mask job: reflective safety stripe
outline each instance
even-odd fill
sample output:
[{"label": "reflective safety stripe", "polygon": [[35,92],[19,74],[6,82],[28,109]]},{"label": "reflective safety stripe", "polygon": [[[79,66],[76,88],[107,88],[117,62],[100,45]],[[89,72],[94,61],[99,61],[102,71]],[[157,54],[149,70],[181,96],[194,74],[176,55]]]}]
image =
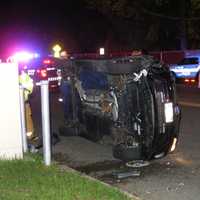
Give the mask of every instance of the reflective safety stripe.
[{"label": "reflective safety stripe", "polygon": [[28,70],[28,75],[29,75],[33,76],[34,75],[36,70],[32,69],[30,70]]},{"label": "reflective safety stripe", "polygon": [[31,92],[32,94],[33,88],[33,81],[27,73],[23,72],[22,73],[19,77],[19,83],[25,88],[24,93],[25,97],[25,101],[29,100],[28,99],[28,96]]},{"label": "reflective safety stripe", "polygon": [[57,81],[61,79],[61,77],[49,77],[48,80],[51,81]]},{"label": "reflective safety stripe", "polygon": [[47,68],[46,67],[47,71],[51,71],[57,69],[53,67],[51,68]]},{"label": "reflective safety stripe", "polygon": [[181,72],[187,73],[185,72],[189,73],[187,72],[198,72],[200,69],[200,65],[196,67],[189,67],[191,68],[187,67],[189,68],[185,67],[181,68],[179,67],[175,67],[171,69],[170,70],[176,73]]}]

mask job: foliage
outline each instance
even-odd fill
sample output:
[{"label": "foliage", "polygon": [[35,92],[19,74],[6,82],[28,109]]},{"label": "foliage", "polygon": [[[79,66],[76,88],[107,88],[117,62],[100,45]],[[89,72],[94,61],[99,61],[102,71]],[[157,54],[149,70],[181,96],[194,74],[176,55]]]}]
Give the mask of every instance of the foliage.
[{"label": "foliage", "polygon": [[106,15],[115,15],[125,17],[130,17],[134,14],[138,13],[138,8],[137,10],[140,1],[136,0],[131,1],[127,0],[98,0],[94,1],[90,0],[85,0],[87,4],[88,4],[90,8],[94,8],[101,12],[102,13]]},{"label": "foliage", "polygon": [[[111,21],[111,23],[119,18],[123,19],[124,21],[128,20],[133,22],[133,25],[135,25],[135,20],[139,21],[145,24],[145,29],[143,26],[143,33],[145,40],[149,45],[146,46],[152,47],[153,44],[155,44],[161,48],[169,48],[165,45],[172,43],[173,48],[177,48],[176,43],[184,37],[188,36],[188,39],[197,39],[200,29],[198,25],[194,25],[200,20],[200,0],[147,0],[149,1],[141,0],[95,0],[97,1],[89,0],[84,0],[89,7],[96,10],[103,15],[108,17]],[[114,23],[115,29],[121,29],[115,27],[120,26],[123,24],[121,24]],[[131,30],[127,28],[126,32],[130,34]],[[136,31],[131,34],[136,34],[137,29]]]},{"label": "foliage", "polygon": [[28,156],[24,160],[4,161],[0,161],[0,200],[23,200],[27,199],[32,200],[40,200],[38,199],[47,200],[90,200],[88,199],[97,200],[105,199],[114,200],[128,200],[129,198],[115,189],[107,187],[98,182],[89,180],[81,176],[77,172],[62,171],[58,167],[54,165],[50,167],[44,166],[40,158],[36,157]]}]

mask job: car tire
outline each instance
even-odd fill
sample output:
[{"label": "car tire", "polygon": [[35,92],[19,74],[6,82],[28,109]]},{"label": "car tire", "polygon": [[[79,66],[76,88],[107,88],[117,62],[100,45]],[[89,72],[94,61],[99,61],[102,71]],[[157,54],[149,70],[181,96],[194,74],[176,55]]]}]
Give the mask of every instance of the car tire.
[{"label": "car tire", "polygon": [[119,144],[113,147],[113,156],[118,159],[123,160],[125,162],[136,160],[140,160],[142,159],[141,150],[141,146],[135,147],[127,147],[127,146],[123,144]]}]

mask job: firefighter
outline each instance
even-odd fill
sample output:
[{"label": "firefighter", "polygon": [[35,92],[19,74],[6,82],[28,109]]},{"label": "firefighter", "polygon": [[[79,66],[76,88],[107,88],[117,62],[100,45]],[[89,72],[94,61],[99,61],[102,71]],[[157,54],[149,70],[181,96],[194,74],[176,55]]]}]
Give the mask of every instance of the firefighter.
[{"label": "firefighter", "polygon": [[24,89],[24,93],[25,105],[25,115],[26,127],[26,131],[28,139],[33,139],[35,135],[34,134],[34,127],[33,125],[32,114],[29,99],[30,95],[33,91],[33,81],[31,77],[30,77],[26,71],[22,70],[20,75],[19,76],[19,80],[20,86],[21,84]]}]

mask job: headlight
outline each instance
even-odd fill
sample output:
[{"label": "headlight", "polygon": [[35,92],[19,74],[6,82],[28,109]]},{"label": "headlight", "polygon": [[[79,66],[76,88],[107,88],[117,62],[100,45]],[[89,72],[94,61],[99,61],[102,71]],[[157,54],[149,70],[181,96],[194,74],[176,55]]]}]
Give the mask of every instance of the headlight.
[{"label": "headlight", "polygon": [[59,102],[63,102],[63,98],[61,97],[59,97],[58,100]]},{"label": "headlight", "polygon": [[169,103],[165,103],[164,106],[165,120],[166,123],[170,123],[173,122],[173,103],[171,102]]},{"label": "headlight", "polygon": [[170,151],[171,152],[173,152],[176,148],[177,142],[177,138],[174,138],[173,141]]},{"label": "headlight", "polygon": [[26,134],[28,138],[31,138],[33,136],[33,132],[27,132]]}]

